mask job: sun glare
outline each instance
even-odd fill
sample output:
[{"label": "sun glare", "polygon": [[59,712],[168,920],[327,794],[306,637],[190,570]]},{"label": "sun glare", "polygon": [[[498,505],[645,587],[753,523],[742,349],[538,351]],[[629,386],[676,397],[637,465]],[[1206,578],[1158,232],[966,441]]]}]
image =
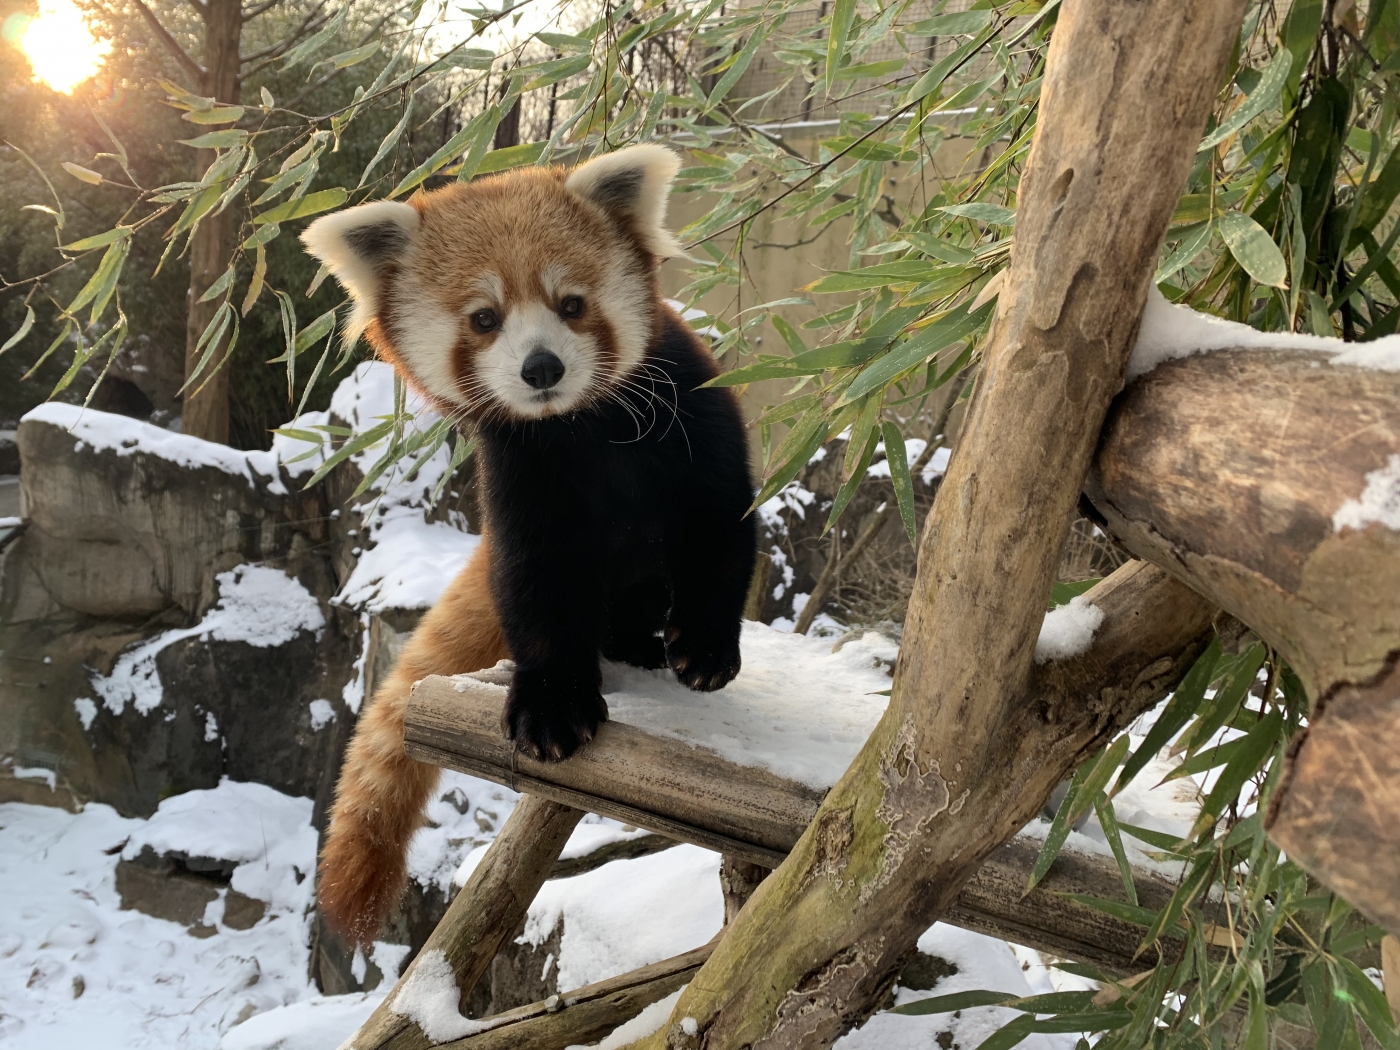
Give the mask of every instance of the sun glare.
[{"label": "sun glare", "polygon": [[95,38],[72,0],[41,0],[38,14],[25,28],[19,42],[20,48],[29,60],[35,79],[40,80],[56,91],[69,94],[81,83],[94,75],[111,48],[110,42]]}]

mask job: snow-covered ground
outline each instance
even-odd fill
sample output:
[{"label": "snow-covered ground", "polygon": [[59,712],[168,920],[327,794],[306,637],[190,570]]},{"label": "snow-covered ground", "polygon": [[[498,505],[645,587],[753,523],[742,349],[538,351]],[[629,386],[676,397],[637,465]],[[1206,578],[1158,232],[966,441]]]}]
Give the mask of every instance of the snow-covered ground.
[{"label": "snow-covered ground", "polygon": [[[0,1042],[9,1050],[217,1050],[334,1050],[380,1002],[384,991],[321,997],[307,979],[309,918],[316,839],[309,800],[288,798],[265,786],[225,782],[218,788],[174,797],[150,820],[126,820],[104,805],[90,805],[81,813],[15,803],[0,805],[0,879],[7,901],[0,923]],[[576,987],[696,948],[717,933],[723,919],[716,854],[691,846],[678,846],[655,855],[616,861],[583,875],[547,882],[530,910],[522,940],[539,945],[563,922],[557,967],[560,987]],[[201,938],[177,923],[122,909],[115,878],[118,860],[139,854],[143,846],[236,862],[230,887],[267,903],[267,913],[249,930],[232,929],[222,922],[224,891],[207,909],[203,921],[217,932]],[[957,973],[938,982],[938,994],[981,987],[1025,995],[1064,987],[1067,977],[1047,972],[1033,952],[940,923],[922,937],[920,948],[956,964]],[[447,867],[440,858],[482,851],[516,800],[507,789],[451,773],[430,816],[446,821],[415,841],[415,877],[436,877]],[[984,1008],[952,1018],[879,1015],[838,1044],[843,1050],[927,1048],[937,1032],[952,1030],[959,1046],[970,1047],[1013,1014]],[[630,833],[594,817],[576,831],[568,852],[581,852]],[[1072,1037],[1038,1037],[1037,1050],[1070,1050]],[[375,961],[392,976],[398,971],[391,953],[377,952]],[[930,993],[901,990],[899,1003]]]}]

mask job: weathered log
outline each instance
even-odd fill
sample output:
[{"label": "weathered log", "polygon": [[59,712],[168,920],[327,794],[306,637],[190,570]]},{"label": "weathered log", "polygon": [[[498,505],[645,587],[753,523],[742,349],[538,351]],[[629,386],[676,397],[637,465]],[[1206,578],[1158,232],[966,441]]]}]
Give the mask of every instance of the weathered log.
[{"label": "weathered log", "polygon": [[1098,597],[1106,618],[1089,654],[1045,666],[1051,675],[1086,675],[1079,661],[1115,656],[1092,693],[1034,692],[1033,652],[1058,557],[1110,401],[1120,388],[1155,262],[1238,29],[1244,0],[1082,0],[1061,7],[1047,58],[1036,135],[1019,187],[1015,248],[959,444],[924,528],[916,582],[888,711],[788,858],[757,890],[658,1033],[637,1045],[714,1050],[814,1050],[828,1045],[876,1008],[920,932],[946,912],[983,860],[1030,818],[1075,763],[1116,732],[1147,691],[1139,682],[1170,677],[1192,652],[1184,625],[1201,627],[1207,603],[1192,594],[1176,599],[1189,617],[1158,607],[1121,607],[1111,591]]},{"label": "weathered log", "polygon": [[675,991],[690,980],[713,951],[713,942],[690,952],[535,1003],[507,1011],[484,1020],[493,1027],[481,1033],[438,1045],[438,1050],[561,1050],[567,1046],[596,1042],[652,1004]]},{"label": "weathered log", "polygon": [[410,1018],[394,1011],[398,992],[424,961],[444,956],[456,979],[463,1005],[501,947],[522,920],[584,812],[544,798],[527,795],[523,797],[444,916],[396,986],[347,1044],[361,1050],[422,1050],[435,1045]]},{"label": "weathered log", "polygon": [[729,855],[723,855],[719,874],[724,905],[724,922],[726,926],[735,919],[756,888],[771,872],[770,868],[745,861]]},{"label": "weathered log", "polygon": [[1294,743],[1288,772],[1269,810],[1270,833],[1288,854],[1392,932],[1400,926],[1400,672],[1400,533],[1357,512],[1368,486],[1385,491],[1400,452],[1400,374],[1329,364],[1327,355],[1313,352],[1235,349],[1170,361],[1131,383],[1113,404],[1085,490],[1115,537],[1138,556],[1155,562],[1243,621],[1286,657],[1314,701],[1310,728]]},{"label": "weathered log", "polygon": [[414,687],[405,721],[405,747],[411,758],[453,768],[610,817],[771,868],[779,864],[816,811],[821,793],[757,768],[748,768],[737,778],[734,764],[711,752],[616,721],[602,723],[593,744],[565,763],[540,762],[516,751],[499,729],[507,679],[487,672],[470,677],[425,679]]}]

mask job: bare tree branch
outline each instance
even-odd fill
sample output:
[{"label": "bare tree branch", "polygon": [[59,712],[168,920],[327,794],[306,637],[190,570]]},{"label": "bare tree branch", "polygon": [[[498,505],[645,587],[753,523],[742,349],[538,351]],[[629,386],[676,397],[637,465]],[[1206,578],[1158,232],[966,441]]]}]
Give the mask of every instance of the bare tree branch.
[{"label": "bare tree branch", "polygon": [[154,13],[143,0],[134,0],[139,11],[157,38],[189,74],[199,79],[201,84],[206,73],[205,69],[188,54],[165,28]]},{"label": "bare tree branch", "polygon": [[247,22],[268,10],[277,4],[280,0],[262,0],[264,1],[244,10],[241,15],[243,21]]},{"label": "bare tree branch", "polygon": [[305,36],[322,28],[329,16],[319,18],[327,0],[322,1],[311,11],[299,27],[286,37],[265,49],[247,56],[240,56],[240,62],[245,65],[263,60],[262,64],[253,69],[244,71],[243,76],[249,77],[285,53],[301,41]]}]

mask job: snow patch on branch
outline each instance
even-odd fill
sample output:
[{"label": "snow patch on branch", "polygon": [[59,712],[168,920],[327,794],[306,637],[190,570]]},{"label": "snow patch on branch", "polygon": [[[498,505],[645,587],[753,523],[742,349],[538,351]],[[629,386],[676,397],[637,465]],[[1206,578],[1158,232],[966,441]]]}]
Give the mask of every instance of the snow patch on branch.
[{"label": "snow patch on branch", "polygon": [[[618,1050],[659,1031],[669,1018],[686,985],[667,996],[649,1005],[640,1013],[614,1030],[600,1042],[594,1045],[591,1050]],[[572,1044],[566,1050],[590,1050],[581,1044]]]},{"label": "snow patch on branch", "polygon": [[1034,659],[1036,664],[1075,657],[1087,651],[1097,630],[1103,622],[1104,614],[1100,608],[1091,604],[1081,595],[1074,598],[1068,603],[1051,610],[1045,615],[1035,649]]},{"label": "snow patch on branch", "polygon": [[1371,523],[1378,523],[1393,531],[1400,531],[1400,454],[1390,455],[1387,466],[1368,473],[1365,478],[1366,484],[1360,498],[1347,500],[1333,515],[1334,530],[1339,532],[1345,528],[1361,530]]},{"label": "snow patch on branch", "polygon": [[416,1023],[426,1037],[434,1044],[462,1038],[489,1030],[494,1024],[468,1019],[461,1014],[458,1007],[460,993],[451,964],[442,949],[431,949],[422,954],[390,1006],[391,1012],[406,1017]]},{"label": "snow patch on branch", "polygon": [[1400,335],[1385,337],[1370,343],[1348,343],[1335,338],[1285,332],[1262,332],[1247,325],[1222,319],[1169,302],[1153,284],[1149,289],[1137,342],[1129,361],[1126,375],[1129,380],[1149,372],[1164,362],[1218,350],[1241,348],[1323,352],[1333,355],[1329,364],[1400,372]]}]

